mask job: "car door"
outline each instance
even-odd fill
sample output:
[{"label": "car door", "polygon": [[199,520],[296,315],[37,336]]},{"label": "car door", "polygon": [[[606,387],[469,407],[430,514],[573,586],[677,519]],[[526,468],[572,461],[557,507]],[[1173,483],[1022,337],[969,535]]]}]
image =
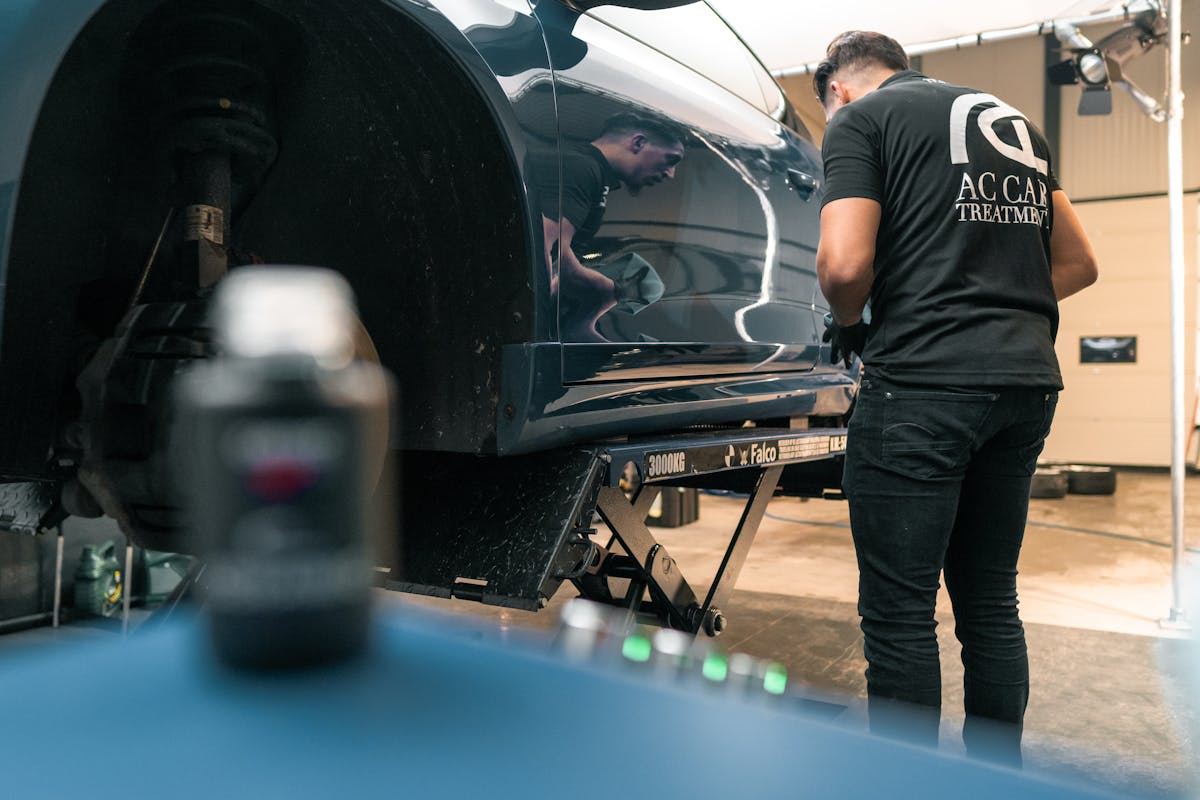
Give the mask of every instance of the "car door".
[{"label": "car door", "polygon": [[[605,5],[581,14],[556,0],[540,0],[534,9],[546,34],[558,106],[561,188],[558,218],[549,217],[547,229],[561,235],[563,219],[582,199],[593,203],[593,225],[570,240],[547,241],[548,270],[556,277],[564,382],[612,381],[811,369],[818,351],[813,305],[815,291],[816,197],[821,175],[815,147],[782,123],[787,104],[761,66],[715,12],[703,2],[653,11]],[[604,138],[611,121],[631,117],[664,123],[682,138],[682,158],[657,183],[641,186],[622,176],[619,162],[630,141]],[[594,177],[607,163],[610,169],[598,198]],[[573,181],[588,183],[583,192]]]}]

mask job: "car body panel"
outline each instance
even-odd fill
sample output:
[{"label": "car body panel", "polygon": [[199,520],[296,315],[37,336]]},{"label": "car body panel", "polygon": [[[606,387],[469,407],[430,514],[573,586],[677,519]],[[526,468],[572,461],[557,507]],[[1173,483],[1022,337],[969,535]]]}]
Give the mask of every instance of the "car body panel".
[{"label": "car body panel", "polygon": [[[643,373],[686,345],[693,354],[713,346],[713,365],[696,357],[661,374],[707,374],[723,371],[731,353],[744,348],[744,370],[753,372],[761,363],[762,344],[790,349],[791,357],[773,368],[808,369],[799,356],[814,355],[817,331],[814,322],[816,207],[812,190],[805,195],[789,184],[788,169],[808,174],[819,184],[819,158],[814,147],[770,116],[767,101],[739,41],[704,3],[652,11],[602,6],[569,23],[570,34],[548,35],[555,72],[563,147],[586,143],[603,127],[606,118],[624,112],[657,116],[688,132],[685,153],[672,178],[636,193],[619,186],[608,194],[603,222],[593,238],[576,249],[584,266],[597,268],[635,253],[655,268],[665,287],[663,297],[632,315],[617,309],[603,315],[595,326],[603,341],[640,343],[635,354],[625,349],[622,363]],[[677,60],[681,49],[696,53],[707,44],[689,42],[705,24],[708,32],[733,48],[721,77],[737,92]],[[582,362],[594,359],[570,325],[560,326],[567,361]],[[567,51],[574,44],[574,52],[555,58],[555,47]]]},{"label": "car body panel", "polygon": [[857,374],[824,364],[810,371],[758,375],[730,374],[726,376],[646,378],[634,380],[566,384],[561,371],[563,347],[553,344],[511,346],[505,349],[506,373],[527,378],[513,383],[529,386],[527,395],[508,395],[497,439],[501,454],[527,453],[577,442],[614,437],[613,415],[619,414],[623,422],[619,435],[646,435],[658,431],[727,423],[752,411],[755,419],[781,419],[813,417],[836,418],[848,412],[857,391]]},{"label": "car body panel", "polygon": [[[852,376],[823,366],[815,260],[820,156],[805,132],[790,130],[779,91],[739,42],[727,52],[741,78],[723,83],[619,28],[635,17],[663,13],[607,8],[582,16],[556,0],[256,0],[242,4],[295,20],[312,43],[333,42],[385,66],[416,31],[470,87],[492,137],[501,144],[493,157],[447,163],[455,175],[429,175],[430,187],[453,182],[443,198],[470,194],[474,179],[511,184],[512,205],[496,209],[489,228],[468,220],[446,227],[462,240],[440,241],[437,269],[413,261],[396,232],[412,222],[391,208],[391,193],[419,196],[421,187],[387,185],[396,162],[423,154],[390,150],[384,134],[413,116],[385,93],[425,76],[361,73],[361,108],[332,96],[329,108],[347,111],[315,110],[322,92],[293,89],[296,121],[345,126],[336,148],[304,154],[325,135],[312,129],[290,139],[263,190],[239,224],[247,249],[275,263],[316,263],[336,268],[350,279],[383,361],[397,373],[403,394],[401,430],[393,441],[405,449],[507,454],[578,441],[703,424],[738,424],[743,420],[846,413],[853,394]],[[131,209],[146,212],[145,186],[123,186],[111,151],[90,143],[97,126],[127,124],[114,109],[120,92],[98,95],[72,119],[68,102],[49,115],[56,83],[69,63],[81,75],[89,57],[105,61],[92,80],[121,74],[123,53],[141,22],[170,0],[9,0],[0,13],[0,386],[0,475],[43,477],[55,472],[46,456],[72,412],[79,307],[94,301],[93,282],[110,279],[122,303],[144,262],[159,223],[144,212],[136,236],[120,229],[108,194],[131,193]],[[662,297],[634,314],[613,310],[596,321],[599,342],[574,341],[563,331],[561,309],[543,253],[543,218],[558,219],[562,185],[550,202],[532,190],[529,155],[536,150],[561,160],[564,148],[588,142],[604,119],[626,110],[665,115],[688,132],[687,152],[674,178],[634,196],[617,190],[584,254],[600,265],[635,254],[654,266],[665,284]],[[307,202],[314,172],[327,169],[353,178],[352,192]],[[70,145],[69,170],[33,172],[42,185],[27,192],[33,152],[43,167],[59,158],[51,139]],[[496,237],[494,259],[486,254],[489,241],[466,242],[474,228]],[[71,181],[91,170],[89,191],[76,193]],[[37,230],[21,233],[21,204]],[[796,185],[793,173],[809,177],[807,188]]]},{"label": "car body panel", "polygon": [[13,216],[20,177],[39,111],[59,63],[82,28],[102,4],[104,0],[63,0],[49,4],[42,0],[9,0],[0,14],[0,108],[5,110],[0,116],[0,310],[2,305]]}]

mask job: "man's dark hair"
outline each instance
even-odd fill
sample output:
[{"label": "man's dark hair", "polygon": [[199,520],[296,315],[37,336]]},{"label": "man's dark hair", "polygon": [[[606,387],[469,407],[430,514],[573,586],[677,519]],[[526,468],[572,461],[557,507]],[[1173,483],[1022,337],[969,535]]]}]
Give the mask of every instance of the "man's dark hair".
[{"label": "man's dark hair", "polygon": [[682,128],[670,122],[630,112],[625,112],[614,115],[607,119],[598,139],[637,133],[642,133],[660,146],[685,143],[686,135]]},{"label": "man's dark hair", "polygon": [[838,71],[872,65],[900,71],[909,69],[909,60],[902,46],[895,40],[881,33],[865,31],[848,31],[835,38],[827,48],[826,57],[818,66],[813,76],[813,86],[820,104],[825,105],[829,80]]}]

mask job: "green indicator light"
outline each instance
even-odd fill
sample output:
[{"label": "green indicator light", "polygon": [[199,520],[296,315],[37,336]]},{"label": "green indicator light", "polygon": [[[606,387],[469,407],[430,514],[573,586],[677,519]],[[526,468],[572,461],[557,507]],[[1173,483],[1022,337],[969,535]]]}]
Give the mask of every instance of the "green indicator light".
[{"label": "green indicator light", "polygon": [[629,660],[637,662],[644,662],[648,661],[651,655],[652,649],[651,643],[649,639],[640,635],[631,635],[624,640],[622,648],[622,655]]},{"label": "green indicator light", "polygon": [[716,653],[707,655],[703,663],[702,671],[703,676],[711,681],[718,682],[726,680],[728,672],[728,663],[724,656]]},{"label": "green indicator light", "polygon": [[768,665],[765,670],[763,686],[764,690],[769,693],[775,695],[780,695],[784,694],[787,684],[787,675],[786,668],[780,664],[774,663]]}]

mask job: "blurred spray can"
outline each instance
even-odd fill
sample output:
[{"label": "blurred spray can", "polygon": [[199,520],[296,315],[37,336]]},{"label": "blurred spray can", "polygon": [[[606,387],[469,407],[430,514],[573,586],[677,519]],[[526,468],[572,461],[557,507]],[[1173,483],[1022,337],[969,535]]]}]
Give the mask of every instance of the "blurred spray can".
[{"label": "blurred spray can", "polygon": [[267,267],[237,269],[222,282],[214,299],[213,324],[220,357],[197,366],[180,380],[177,400],[182,424],[175,454],[191,526],[203,544],[205,602],[216,652],[226,662],[251,668],[284,669],[343,659],[361,653],[367,644],[371,582],[370,525],[384,521],[369,508],[386,456],[391,392],[388,377],[379,364],[355,360],[355,341],[361,330],[349,285],[337,273],[311,268]]}]

